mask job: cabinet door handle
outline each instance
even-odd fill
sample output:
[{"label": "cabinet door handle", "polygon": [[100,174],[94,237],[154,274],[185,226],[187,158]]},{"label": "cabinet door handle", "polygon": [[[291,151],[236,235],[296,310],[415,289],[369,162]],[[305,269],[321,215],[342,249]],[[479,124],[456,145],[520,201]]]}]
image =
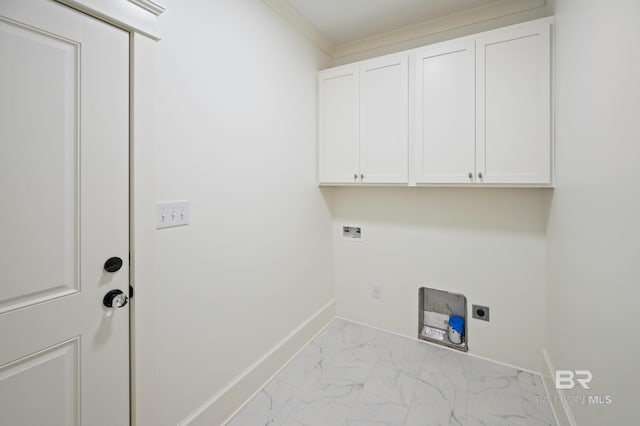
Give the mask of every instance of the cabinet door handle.
[{"label": "cabinet door handle", "polygon": [[468,173],[468,178],[471,179],[473,178],[473,173],[471,172]]},{"label": "cabinet door handle", "polygon": [[360,177],[362,181],[364,178],[364,174],[361,174]]},{"label": "cabinet door handle", "polygon": [[481,179],[483,179],[483,175],[482,172],[479,172],[478,177]]},{"label": "cabinet door handle", "polygon": [[357,180],[357,174],[354,174],[354,180]]}]

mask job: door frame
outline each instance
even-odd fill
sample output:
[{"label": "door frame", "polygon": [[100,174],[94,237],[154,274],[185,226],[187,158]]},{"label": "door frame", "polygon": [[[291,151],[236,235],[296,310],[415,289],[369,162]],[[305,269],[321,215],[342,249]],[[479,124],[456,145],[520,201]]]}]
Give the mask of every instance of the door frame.
[{"label": "door frame", "polygon": [[160,40],[157,17],[164,12],[165,8],[153,0],[52,0],[71,7],[90,16],[100,19],[129,32],[129,149],[130,157],[129,162],[130,282],[135,294],[130,303],[130,426],[157,425],[157,391],[156,326],[156,226],[155,222],[156,196],[156,44]]}]

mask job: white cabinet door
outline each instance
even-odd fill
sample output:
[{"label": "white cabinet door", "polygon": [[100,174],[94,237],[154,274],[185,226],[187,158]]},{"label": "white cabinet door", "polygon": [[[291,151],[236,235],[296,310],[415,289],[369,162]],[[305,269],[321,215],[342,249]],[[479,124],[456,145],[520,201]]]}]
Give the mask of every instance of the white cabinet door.
[{"label": "white cabinet door", "polygon": [[355,183],[358,175],[359,139],[359,77],[357,64],[324,71],[319,74],[319,183]]},{"label": "white cabinet door", "polygon": [[[128,295],[129,185],[129,33],[51,1],[29,0],[1,0],[0,5],[0,196],[4,207],[0,224],[0,337],[0,425],[61,425],[124,426],[129,424],[129,304],[115,310],[104,306],[103,299],[108,292],[116,290]],[[104,270],[105,261],[112,257],[123,259],[121,269],[110,273]]]},{"label": "white cabinet door", "polygon": [[475,40],[465,40],[461,42],[445,43],[420,50],[413,55],[412,62],[415,62],[414,120],[413,151],[413,175],[416,183],[461,184],[474,182],[475,172]]},{"label": "white cabinet door", "polygon": [[499,31],[494,31],[480,36],[476,43],[477,111],[477,169],[480,182],[495,184],[547,184],[551,182],[550,80],[550,22],[544,21]]},{"label": "white cabinet door", "polygon": [[375,59],[360,63],[360,142],[359,177],[361,183],[408,183],[408,61],[406,55],[395,55]]}]

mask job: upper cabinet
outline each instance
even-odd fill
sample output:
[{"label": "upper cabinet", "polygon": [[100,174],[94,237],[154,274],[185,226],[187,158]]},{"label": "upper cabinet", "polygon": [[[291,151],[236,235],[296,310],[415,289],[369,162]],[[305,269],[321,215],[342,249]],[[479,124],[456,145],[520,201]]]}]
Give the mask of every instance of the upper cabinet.
[{"label": "upper cabinet", "polygon": [[473,183],[476,170],[475,163],[475,40],[465,40],[460,42],[443,43],[438,45],[417,50],[411,57],[415,74],[413,134],[413,175],[415,183],[456,184]]},{"label": "upper cabinet", "polygon": [[492,32],[479,36],[476,42],[476,76],[477,80],[476,115],[477,171],[480,182],[491,184],[551,184],[551,153],[550,27],[550,21],[543,21]]},{"label": "upper cabinet", "polygon": [[552,173],[550,32],[551,18],[534,21],[320,72],[319,157],[319,180],[321,184],[378,184],[512,186],[550,186]]},{"label": "upper cabinet", "polygon": [[351,65],[320,72],[319,85],[319,179],[321,183],[354,183],[358,177],[359,145],[359,74],[357,65]]},{"label": "upper cabinet", "polygon": [[363,183],[378,183],[383,184],[408,183],[408,60],[406,56],[397,55],[368,61],[360,63],[360,178]]},{"label": "upper cabinet", "polygon": [[406,55],[392,55],[320,72],[319,79],[319,183],[334,184],[408,184],[408,59]]}]

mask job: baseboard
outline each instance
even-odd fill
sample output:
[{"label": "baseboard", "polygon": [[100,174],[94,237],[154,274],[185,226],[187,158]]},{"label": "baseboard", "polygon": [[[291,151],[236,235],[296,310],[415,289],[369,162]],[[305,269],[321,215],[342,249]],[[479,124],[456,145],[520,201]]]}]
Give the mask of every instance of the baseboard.
[{"label": "baseboard", "polygon": [[402,334],[383,328],[347,318],[338,315],[337,318],[354,323],[382,331],[388,333],[417,341],[426,345],[430,345],[442,349],[447,350],[467,356],[484,360],[493,363],[505,366],[514,369],[519,370],[533,374],[543,376],[540,372],[526,368],[510,364],[490,358],[472,353],[461,351],[445,346],[419,339],[414,336],[410,336]]},{"label": "baseboard", "polygon": [[335,299],[333,299],[286,336],[277,344],[187,417],[178,424],[178,426],[222,425],[238,411],[300,351],[309,341],[326,327],[335,317]]},{"label": "baseboard", "polygon": [[577,426],[576,422],[570,407],[567,403],[567,400],[563,391],[561,390],[557,390],[555,386],[555,368],[547,351],[543,348],[542,353],[543,361],[546,367],[547,373],[542,376],[544,385],[551,400],[551,406],[558,426]]}]

